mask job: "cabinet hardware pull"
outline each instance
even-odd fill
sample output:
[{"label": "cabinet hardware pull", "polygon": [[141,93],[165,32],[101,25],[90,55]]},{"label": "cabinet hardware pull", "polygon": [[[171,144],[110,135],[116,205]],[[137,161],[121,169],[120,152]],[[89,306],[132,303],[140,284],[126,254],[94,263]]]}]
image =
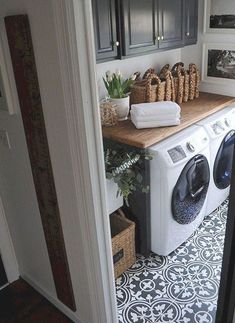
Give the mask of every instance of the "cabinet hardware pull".
[{"label": "cabinet hardware pull", "polygon": [[118,48],[120,44],[119,41],[116,41],[115,44]]},{"label": "cabinet hardware pull", "polygon": [[191,34],[188,32],[187,31],[186,36],[189,36]]},{"label": "cabinet hardware pull", "polygon": [[160,36],[158,36],[157,38],[158,42],[160,40]]},{"label": "cabinet hardware pull", "polygon": [[164,36],[161,36],[161,40],[164,40]]}]

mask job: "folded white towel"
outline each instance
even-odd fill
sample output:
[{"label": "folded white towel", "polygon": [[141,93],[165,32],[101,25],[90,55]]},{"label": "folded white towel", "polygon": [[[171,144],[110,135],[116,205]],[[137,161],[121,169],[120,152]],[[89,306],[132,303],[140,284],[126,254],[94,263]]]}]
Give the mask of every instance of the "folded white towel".
[{"label": "folded white towel", "polygon": [[175,126],[180,124],[180,120],[181,119],[177,118],[174,120],[156,121],[142,121],[144,122],[137,121],[132,119],[133,124],[134,124],[137,129],[150,128],[164,127],[169,126]]},{"label": "folded white towel", "polygon": [[131,107],[131,111],[137,116],[145,116],[158,115],[162,115],[174,113],[180,113],[181,109],[179,105],[177,103],[170,101],[161,101],[163,102],[143,103],[137,104],[133,104]]},{"label": "folded white towel", "polygon": [[131,115],[131,119],[136,119],[134,120],[142,122],[147,121],[159,121],[170,120],[178,118],[180,118],[180,112],[176,112],[165,114],[144,115],[144,116],[136,114],[135,112],[131,110],[130,115]]}]

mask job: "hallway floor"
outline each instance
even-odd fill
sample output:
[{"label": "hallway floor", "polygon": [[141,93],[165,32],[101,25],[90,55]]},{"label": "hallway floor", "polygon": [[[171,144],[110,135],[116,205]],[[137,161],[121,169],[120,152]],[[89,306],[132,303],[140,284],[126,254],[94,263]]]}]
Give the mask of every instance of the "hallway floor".
[{"label": "hallway floor", "polygon": [[65,316],[59,311],[50,303],[42,296],[31,287],[27,283],[21,279],[11,284],[5,288],[0,292],[0,322],[3,323],[71,323],[72,321]]},{"label": "hallway floor", "polygon": [[119,323],[126,323],[211,323],[215,321],[218,294],[220,279],[222,260],[228,201],[226,201],[216,210],[213,213],[206,217],[201,225],[189,239],[176,250],[166,257],[151,254],[148,258],[138,256],[135,264],[121,276],[116,281],[116,290],[118,306]]}]

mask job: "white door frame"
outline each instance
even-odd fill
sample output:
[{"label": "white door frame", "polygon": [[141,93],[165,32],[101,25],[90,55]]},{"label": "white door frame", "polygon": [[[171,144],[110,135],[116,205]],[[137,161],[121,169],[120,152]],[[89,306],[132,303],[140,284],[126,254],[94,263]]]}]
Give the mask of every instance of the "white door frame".
[{"label": "white door frame", "polygon": [[11,238],[7,222],[1,197],[0,198],[0,252],[8,280],[9,283],[11,283],[18,279],[19,277],[18,265],[14,250],[13,244]]},{"label": "white door frame", "polygon": [[[79,220],[84,243],[82,247],[84,252],[88,279],[88,288],[90,296],[91,310],[93,321],[88,323],[117,323],[117,311],[112,256],[108,209],[107,204],[101,126],[98,105],[98,96],[96,76],[96,68],[92,14],[91,0],[52,0],[60,64],[60,68],[67,121],[68,135],[72,160],[72,166],[77,203],[77,216]],[[80,307],[83,300],[80,299]]]}]

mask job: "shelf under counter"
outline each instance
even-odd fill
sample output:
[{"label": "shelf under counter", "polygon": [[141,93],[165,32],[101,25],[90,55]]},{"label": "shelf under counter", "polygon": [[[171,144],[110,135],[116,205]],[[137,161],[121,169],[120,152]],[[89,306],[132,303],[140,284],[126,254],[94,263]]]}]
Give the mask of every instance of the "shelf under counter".
[{"label": "shelf under counter", "polygon": [[181,104],[181,124],[177,126],[143,129],[136,129],[130,120],[123,121],[119,122],[116,126],[110,127],[103,127],[102,130],[104,138],[109,139],[132,146],[140,148],[146,148],[151,146],[167,138],[203,119],[218,111],[235,102],[235,97],[226,96],[215,94],[210,93],[200,92],[200,97],[191,101]]}]

